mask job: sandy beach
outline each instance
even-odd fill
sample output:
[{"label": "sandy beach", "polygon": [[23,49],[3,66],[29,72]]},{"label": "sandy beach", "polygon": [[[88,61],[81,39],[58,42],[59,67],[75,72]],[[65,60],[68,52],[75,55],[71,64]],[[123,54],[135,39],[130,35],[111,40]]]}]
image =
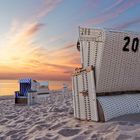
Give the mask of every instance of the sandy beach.
[{"label": "sandy beach", "polygon": [[120,140],[126,140],[126,139],[130,140],[134,139],[135,140],[140,140],[140,114],[127,115],[122,117],[117,118],[105,123],[101,123],[82,121],[77,120],[73,118],[72,99],[71,92],[65,94],[59,93],[53,93],[46,97],[40,96],[39,99],[38,104],[31,106],[18,106],[14,104],[14,98],[10,97],[1,97],[0,100],[0,140],[103,140],[115,140],[113,139]]}]

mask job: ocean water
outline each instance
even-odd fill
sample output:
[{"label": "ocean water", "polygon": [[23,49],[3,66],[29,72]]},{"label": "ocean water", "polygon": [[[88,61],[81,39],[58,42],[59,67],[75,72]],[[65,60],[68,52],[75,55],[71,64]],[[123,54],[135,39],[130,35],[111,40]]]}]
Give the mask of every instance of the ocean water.
[{"label": "ocean water", "polygon": [[[10,95],[14,95],[14,92],[19,90],[19,85],[18,80],[0,80],[0,96]],[[49,88],[52,90],[59,90],[63,88],[63,85],[64,83],[68,85],[69,88],[71,88],[71,81],[49,81]]]}]

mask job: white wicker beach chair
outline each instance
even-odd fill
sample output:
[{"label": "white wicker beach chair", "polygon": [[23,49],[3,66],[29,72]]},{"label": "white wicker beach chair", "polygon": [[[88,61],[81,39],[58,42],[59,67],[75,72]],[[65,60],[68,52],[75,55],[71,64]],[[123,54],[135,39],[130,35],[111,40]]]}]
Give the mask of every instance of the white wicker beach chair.
[{"label": "white wicker beach chair", "polygon": [[76,118],[97,121],[106,121],[118,116],[126,114],[135,113],[140,113],[140,94],[135,94],[140,92],[140,52],[139,47],[140,49],[140,43],[139,41],[140,37],[140,33],[128,32],[117,31],[108,29],[95,29],[79,28],[79,37],[78,50],[80,50],[81,57],[82,69],[78,69],[74,71],[73,78],[73,93],[74,111],[74,115]]}]

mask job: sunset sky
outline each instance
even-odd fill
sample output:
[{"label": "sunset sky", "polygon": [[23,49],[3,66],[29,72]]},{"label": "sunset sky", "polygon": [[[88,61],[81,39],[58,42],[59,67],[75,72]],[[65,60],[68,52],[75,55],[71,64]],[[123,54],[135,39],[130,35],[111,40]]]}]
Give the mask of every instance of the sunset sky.
[{"label": "sunset sky", "polygon": [[0,0],[0,79],[17,79],[25,77],[29,77],[40,80],[70,80],[71,73],[75,67],[78,67],[80,63],[80,55],[76,48],[76,43],[78,36],[78,26],[87,27],[101,27],[121,29],[125,30],[140,31],[140,0],[74,0]]}]

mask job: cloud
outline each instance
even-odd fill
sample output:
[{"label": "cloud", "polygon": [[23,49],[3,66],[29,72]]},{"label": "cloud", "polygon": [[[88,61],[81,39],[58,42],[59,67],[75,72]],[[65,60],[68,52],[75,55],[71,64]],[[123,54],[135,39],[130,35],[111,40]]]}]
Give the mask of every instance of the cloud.
[{"label": "cloud", "polygon": [[45,24],[40,23],[36,20],[37,21],[28,21],[20,23],[18,19],[14,19],[12,22],[10,30],[5,34],[2,37],[1,35],[0,44],[0,50],[1,48],[0,55],[0,65],[4,67],[7,66],[11,66],[16,63],[16,67],[22,68],[20,67],[22,67],[29,62],[34,58],[38,59],[40,57],[37,55],[42,53],[42,51],[41,44],[35,44],[35,37],[40,30],[41,30],[44,25]]},{"label": "cloud", "polygon": [[33,38],[36,34],[37,33],[41,30],[44,25],[40,23],[36,22],[32,22],[30,23],[26,23],[21,25],[20,28],[21,29],[16,30],[18,31],[14,33],[14,34],[13,36],[11,32],[11,41],[12,39],[14,43],[14,40],[16,42],[21,41],[25,40],[23,41],[28,40],[29,42],[29,39],[33,40]]},{"label": "cloud", "polygon": [[64,73],[68,74],[72,74],[74,72],[72,71],[64,71]]},{"label": "cloud", "polygon": [[[26,64],[31,60],[34,58],[38,58],[38,54],[37,56],[36,52],[37,51],[41,53],[40,49],[41,47],[41,45],[37,44],[34,43],[34,38],[35,36],[40,30],[43,26],[42,24],[39,24],[35,22],[33,23],[28,23],[21,25],[21,28],[16,30],[14,28],[14,33],[13,35],[13,30],[12,28],[9,32],[2,37],[1,36],[0,45],[1,50],[0,53],[0,65],[3,66],[9,66],[14,67],[14,64],[16,64],[16,67],[20,67],[20,68]],[[13,28],[13,26],[11,27]]]},{"label": "cloud", "polygon": [[54,68],[65,69],[73,68],[70,66],[61,65],[55,64],[50,64],[52,63],[48,64],[50,63],[46,63],[46,65]]},{"label": "cloud", "polygon": [[88,21],[87,21],[86,25],[93,25],[100,24],[112,19],[117,17],[121,14],[123,13],[130,8],[131,8],[135,6],[139,3],[140,3],[140,2],[139,0],[135,0],[131,1],[133,0],[129,0],[127,1],[123,1],[125,2],[121,1],[117,2],[110,7],[106,10],[103,12],[102,13],[104,14],[98,15],[97,16],[97,17]]},{"label": "cloud", "polygon": [[[73,66],[69,66],[58,64],[52,64],[46,63],[47,66],[53,70],[51,72],[57,73],[61,73],[61,75],[66,75],[64,76],[68,75],[71,76],[68,74],[72,74],[72,72],[74,68]],[[57,74],[53,74],[56,75],[57,78],[59,76]],[[66,74],[66,71],[69,71],[69,73],[67,72]]]},{"label": "cloud", "polygon": [[[98,6],[101,1],[102,0],[86,0],[86,4],[83,6],[88,10],[90,9],[88,8],[93,8],[97,6]],[[83,9],[83,8],[82,7],[82,9]]]},{"label": "cloud", "polygon": [[84,15],[88,12],[90,11],[88,10],[93,10],[95,8],[100,4],[101,0],[86,0],[83,6],[79,9],[78,14],[77,12],[78,17],[80,17]]},{"label": "cloud", "polygon": [[7,78],[8,77],[12,79],[15,77],[15,78],[26,77],[31,77],[35,79],[41,79],[60,80],[70,80],[70,75],[69,73],[65,73],[65,71],[73,71],[74,68],[77,67],[78,63],[72,63],[72,61],[77,60],[77,57],[79,57],[78,51],[73,51],[75,44],[71,43],[66,44],[65,46],[59,49],[52,50],[46,49],[39,44],[34,42],[35,41],[35,37],[37,34],[44,26],[44,25],[36,23],[30,23],[22,25],[20,29],[16,30],[15,34],[12,35],[12,30],[4,37],[0,40],[4,40],[4,44],[0,46],[6,46],[0,50],[0,60],[1,58],[0,64],[2,68],[0,71],[0,78]]},{"label": "cloud", "polygon": [[[0,49],[1,47],[0,56],[0,66],[2,67],[0,70],[0,78],[3,79],[17,79],[25,77],[30,77],[35,79],[62,80],[70,80],[70,73],[66,73],[65,71],[72,71],[76,66],[77,68],[78,63],[74,62],[74,58],[76,61],[79,56],[78,50],[77,52],[75,46],[76,45],[72,42],[67,44],[65,44],[65,46],[58,49],[53,49],[53,50],[47,46],[43,46],[40,42],[36,42],[36,38],[37,38],[39,32],[44,28],[47,26],[41,23],[40,24],[40,20],[43,16],[47,16],[48,13],[53,11],[59,4],[63,0],[43,0],[42,7],[43,8],[39,8],[37,15],[34,19],[28,20],[30,21],[20,22],[17,18],[12,21],[11,27],[7,33],[1,37],[0,42]],[[57,37],[53,37],[48,41],[55,41],[63,37],[61,36]]]},{"label": "cloud", "polygon": [[137,19],[134,19],[130,21],[123,23],[114,27],[114,28],[119,29],[124,29],[132,25],[134,25],[140,23],[140,18],[135,18]]},{"label": "cloud", "polygon": [[37,13],[36,18],[41,18],[48,15],[48,13],[49,13],[55,9],[63,0],[45,0],[41,1],[43,2],[41,7],[39,9]]},{"label": "cloud", "polygon": [[117,8],[123,4],[124,1],[125,3],[125,0],[116,0],[112,5],[106,8],[106,9],[101,12],[102,13],[106,13],[106,14],[111,12],[113,10]]},{"label": "cloud", "polygon": [[[55,66],[60,69],[60,65],[61,67],[62,65],[61,70],[63,67],[65,71],[65,68],[74,68],[78,66],[80,61],[77,61],[80,56],[79,52],[75,49],[77,48],[74,48],[75,45],[71,43],[67,43],[69,44],[66,44],[66,46],[61,48],[50,51],[46,54],[46,58],[49,60],[52,60],[47,62],[49,63],[44,63],[49,65],[48,66],[54,67]],[[58,65],[55,65],[56,64]]]},{"label": "cloud", "polygon": [[25,33],[27,34],[25,35],[32,35],[39,31],[44,25],[45,24],[38,23],[34,23],[30,25],[27,29]]},{"label": "cloud", "polygon": [[63,48],[60,49],[63,50],[64,50],[72,48],[76,46],[76,44],[71,44]]}]

